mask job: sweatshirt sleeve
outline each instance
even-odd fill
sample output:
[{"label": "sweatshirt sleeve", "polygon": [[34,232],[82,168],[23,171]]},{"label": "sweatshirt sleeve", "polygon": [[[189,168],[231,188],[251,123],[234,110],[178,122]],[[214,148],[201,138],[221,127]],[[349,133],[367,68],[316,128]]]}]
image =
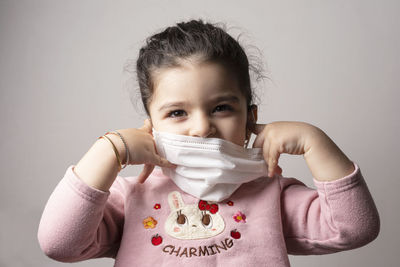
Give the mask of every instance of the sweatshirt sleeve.
[{"label": "sweatshirt sleeve", "polygon": [[354,164],[355,168],[354,172],[347,176],[334,181],[324,182],[318,181],[314,179],[316,190],[307,187],[299,181],[293,178],[289,178],[281,179],[281,187],[282,191],[281,198],[282,206],[283,229],[288,253],[296,255],[311,255],[326,254],[360,247],[374,240],[377,236],[380,229],[380,222],[378,213],[372,197],[364,179],[357,164]]},{"label": "sweatshirt sleeve", "polygon": [[64,176],[51,195],[44,209],[39,225],[38,232],[38,238],[41,248],[46,255],[56,260],[66,262],[72,262],[79,261],[91,258],[104,257],[115,257],[118,250],[122,232],[123,222],[124,197],[122,187],[118,182],[118,177],[108,192],[101,191],[91,187],[84,183],[73,171],[73,164],[67,170]]}]

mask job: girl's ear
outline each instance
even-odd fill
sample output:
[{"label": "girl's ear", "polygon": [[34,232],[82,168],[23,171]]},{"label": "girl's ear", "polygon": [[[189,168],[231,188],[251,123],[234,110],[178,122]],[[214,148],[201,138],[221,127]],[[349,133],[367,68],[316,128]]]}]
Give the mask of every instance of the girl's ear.
[{"label": "girl's ear", "polygon": [[257,113],[258,109],[257,105],[253,104],[249,107],[249,109],[247,121],[250,122],[252,123],[250,124],[255,124],[257,121]]},{"label": "girl's ear", "polygon": [[151,133],[153,135],[152,133],[154,129],[151,118],[149,117],[145,119],[145,123],[147,123],[147,124],[150,128],[152,130]]},{"label": "girl's ear", "polygon": [[148,122],[153,129],[152,121],[150,117],[149,116],[146,120],[147,122],[148,120]]},{"label": "girl's ear", "polygon": [[257,120],[257,109],[258,109],[257,105],[252,104],[254,105],[249,106],[247,115],[246,134],[245,147],[247,147],[250,140],[251,133],[252,133],[256,124]]},{"label": "girl's ear", "polygon": [[258,119],[257,112],[258,108],[257,105],[252,104],[248,109],[247,119],[246,132],[246,137],[250,137],[251,134],[255,124],[257,123],[257,117]]}]

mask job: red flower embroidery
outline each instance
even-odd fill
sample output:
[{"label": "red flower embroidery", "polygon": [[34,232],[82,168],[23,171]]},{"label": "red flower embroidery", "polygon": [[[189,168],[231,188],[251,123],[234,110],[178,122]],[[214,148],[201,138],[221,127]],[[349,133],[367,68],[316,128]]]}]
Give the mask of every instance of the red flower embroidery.
[{"label": "red flower embroidery", "polygon": [[218,212],[218,205],[216,204],[210,204],[206,201],[200,200],[198,206],[200,210],[207,210],[211,212],[212,214],[216,214],[214,213]]},{"label": "red flower embroidery", "polygon": [[233,217],[236,222],[242,222],[246,223],[246,215],[239,211],[233,216]]},{"label": "red flower embroidery", "polygon": [[154,205],[154,209],[155,209],[157,210],[161,208],[161,205],[158,203]]},{"label": "red flower embroidery", "polygon": [[230,201],[229,202],[228,200],[227,205],[232,206],[234,205],[234,202]]}]

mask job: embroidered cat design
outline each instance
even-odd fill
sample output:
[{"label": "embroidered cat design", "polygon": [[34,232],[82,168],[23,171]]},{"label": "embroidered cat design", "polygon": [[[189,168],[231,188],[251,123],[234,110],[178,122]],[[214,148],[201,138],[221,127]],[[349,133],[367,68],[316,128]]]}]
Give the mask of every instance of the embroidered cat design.
[{"label": "embroidered cat design", "polygon": [[217,235],[223,231],[225,227],[225,223],[222,217],[218,212],[218,204],[210,204],[204,201],[201,201],[197,204],[190,204],[188,205],[183,202],[180,192],[174,191],[168,194],[168,201],[171,211],[171,212],[166,221],[165,228],[166,233],[171,236],[178,239],[202,239],[211,237]]}]

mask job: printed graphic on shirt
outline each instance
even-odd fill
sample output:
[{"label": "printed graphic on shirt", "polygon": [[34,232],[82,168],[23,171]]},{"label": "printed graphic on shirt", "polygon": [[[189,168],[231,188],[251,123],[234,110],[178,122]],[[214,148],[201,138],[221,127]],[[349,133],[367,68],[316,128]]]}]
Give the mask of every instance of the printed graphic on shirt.
[{"label": "printed graphic on shirt", "polygon": [[157,222],[154,218],[149,216],[150,217],[148,217],[143,220],[143,224],[144,228],[148,229],[150,228],[152,229],[156,227],[157,223]]},{"label": "printed graphic on shirt", "polygon": [[210,256],[214,255],[219,254],[232,248],[234,244],[233,240],[229,238],[226,238],[218,243],[216,243],[195,247],[186,247],[176,246],[169,244],[163,247],[162,252],[168,254],[172,256],[181,257],[187,257],[185,258],[195,257]]},{"label": "printed graphic on shirt", "polygon": [[240,211],[236,212],[233,216],[233,219],[237,222],[247,223],[246,222],[246,215],[244,214]]},{"label": "printed graphic on shirt", "polygon": [[[168,201],[171,212],[165,224],[165,229],[168,235],[178,239],[203,239],[215,236],[224,231],[226,225],[222,216],[218,213],[219,209],[218,204],[201,200],[196,204],[185,204],[179,192],[174,191],[169,194]],[[172,242],[164,243],[164,239],[160,234],[156,232],[152,235],[150,240],[152,245],[156,247],[160,247],[162,253],[169,256],[173,256],[182,258],[203,257],[214,256],[232,249],[236,243],[242,236],[238,229],[233,229],[228,236],[221,236],[220,240],[214,240],[207,244],[187,246],[183,246],[178,243]],[[242,211],[231,212],[231,220],[233,220],[239,225],[246,223],[246,216]],[[142,221],[145,229],[152,230],[157,230],[157,220],[149,216]],[[156,210],[162,209],[160,203],[157,203],[152,207]],[[231,200],[225,203],[231,207],[235,205]]]},{"label": "printed graphic on shirt", "polygon": [[224,231],[225,223],[222,217],[218,212],[218,204],[211,204],[202,200],[197,204],[185,204],[182,199],[181,195],[178,191],[174,191],[168,194],[168,201],[171,211],[171,212],[166,221],[165,228],[166,233],[172,237],[179,239],[202,239],[215,236]]}]

